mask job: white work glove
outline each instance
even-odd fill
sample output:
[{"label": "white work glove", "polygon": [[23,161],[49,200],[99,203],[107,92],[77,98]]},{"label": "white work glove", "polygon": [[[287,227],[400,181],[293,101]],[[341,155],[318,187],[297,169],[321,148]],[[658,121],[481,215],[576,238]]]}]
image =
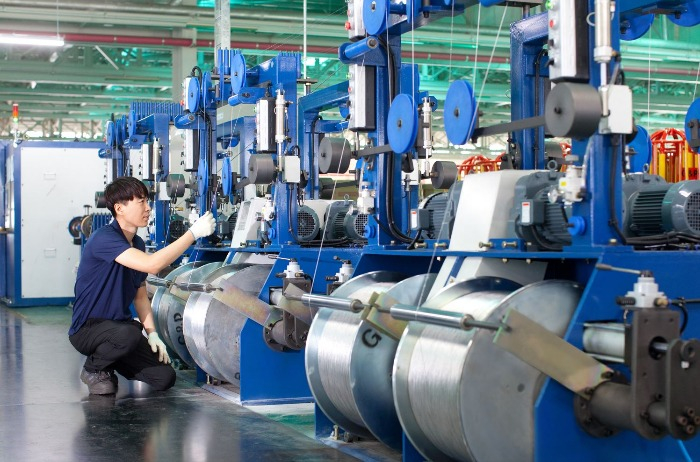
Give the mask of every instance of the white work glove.
[{"label": "white work glove", "polygon": [[209,211],[202,216],[196,220],[189,230],[193,235],[196,240],[210,235],[214,232],[215,228],[216,222],[211,212]]},{"label": "white work glove", "polygon": [[171,361],[169,356],[166,350],[166,346],[159,337],[158,332],[151,332],[148,336],[148,343],[151,348],[153,353],[158,353],[159,361],[165,364],[169,364]]}]

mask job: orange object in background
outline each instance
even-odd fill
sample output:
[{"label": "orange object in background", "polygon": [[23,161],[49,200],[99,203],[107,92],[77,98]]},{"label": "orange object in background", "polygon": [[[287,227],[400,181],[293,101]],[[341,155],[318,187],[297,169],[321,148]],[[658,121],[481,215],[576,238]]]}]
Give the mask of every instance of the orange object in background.
[{"label": "orange object in background", "polygon": [[662,177],[668,182],[677,182],[687,180],[698,180],[698,170],[700,166],[700,155],[690,150],[687,144],[684,132],[674,128],[667,128],[656,132],[651,135],[652,147],[652,159],[650,167],[650,173],[658,175]]},{"label": "orange object in background", "polygon": [[503,154],[502,154],[493,159],[490,159],[481,155],[474,155],[464,160],[458,167],[458,172],[461,179],[466,175],[474,173],[480,173],[500,170],[500,166]]}]

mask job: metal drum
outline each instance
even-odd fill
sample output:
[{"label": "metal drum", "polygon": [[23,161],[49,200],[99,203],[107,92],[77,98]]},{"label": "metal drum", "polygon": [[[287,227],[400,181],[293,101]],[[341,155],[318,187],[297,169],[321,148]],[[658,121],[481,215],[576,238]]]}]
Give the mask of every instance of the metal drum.
[{"label": "metal drum", "polygon": [[[318,404],[328,417],[349,432],[368,437],[373,437],[393,448],[401,449],[401,429],[392,400],[391,370],[398,341],[379,331],[370,323],[361,319],[360,314],[322,308],[313,321],[306,346],[306,371],[311,390]],[[420,299],[426,297],[435,278],[434,274],[416,276],[398,282],[405,277],[397,273],[385,272],[375,272],[353,278],[334,292],[332,297],[357,299],[366,303],[374,292],[383,293],[383,304],[406,303],[418,304]]]},{"label": "metal drum", "polygon": [[[545,378],[543,374],[492,343],[495,332],[483,329],[461,330],[410,322],[399,344],[393,371],[394,400],[403,429],[414,446],[428,459],[447,461],[503,461],[507,460],[534,461],[534,406]],[[508,309],[514,308],[559,336],[564,334],[581,295],[581,288],[574,282],[553,280],[538,282],[512,292],[517,284],[495,278],[477,278],[446,287],[425,303],[426,307],[472,315],[475,319],[498,322]]]},{"label": "metal drum", "polygon": [[[240,334],[248,318],[234,307],[224,303],[217,298],[217,292],[207,293],[200,292],[191,294],[185,309],[184,322],[185,342],[192,356],[199,367],[211,376],[232,383],[238,383],[240,379]],[[271,270],[272,265],[224,265],[205,281],[215,287],[233,286],[250,295],[258,296]]]},{"label": "metal drum", "polygon": [[[160,337],[168,347],[172,351],[190,367],[194,367],[195,363],[186,346],[183,331],[183,312],[188,298],[190,294],[173,287],[169,288],[158,287],[154,294],[152,301],[152,308],[155,326]],[[221,266],[221,262],[208,263],[204,262],[194,262],[180,266],[169,273],[164,279],[171,281],[199,283],[210,274]]]}]

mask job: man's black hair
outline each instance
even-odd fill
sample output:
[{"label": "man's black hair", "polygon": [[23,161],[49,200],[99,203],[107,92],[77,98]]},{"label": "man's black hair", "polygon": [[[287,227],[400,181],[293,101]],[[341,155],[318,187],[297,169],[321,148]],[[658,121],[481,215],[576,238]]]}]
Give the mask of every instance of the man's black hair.
[{"label": "man's black hair", "polygon": [[120,203],[124,204],[133,199],[139,199],[148,198],[148,190],[142,182],[136,178],[132,177],[120,177],[112,182],[105,188],[104,195],[107,207],[113,216],[116,217],[116,213],[114,208],[115,204]]}]

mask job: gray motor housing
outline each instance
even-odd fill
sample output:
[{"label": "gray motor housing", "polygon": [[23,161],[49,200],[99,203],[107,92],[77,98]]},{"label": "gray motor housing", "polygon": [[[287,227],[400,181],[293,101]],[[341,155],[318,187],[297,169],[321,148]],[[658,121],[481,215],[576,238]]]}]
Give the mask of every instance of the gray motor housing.
[{"label": "gray motor housing", "polygon": [[518,180],[515,187],[514,200],[509,222],[515,231],[516,235],[525,241],[528,250],[560,250],[564,247],[571,244],[572,238],[568,230],[568,218],[561,202],[550,203],[548,196],[550,190],[557,187],[559,180],[564,175],[562,172],[549,171],[545,172],[535,172]]},{"label": "gray motor housing", "polygon": [[422,201],[418,209],[419,221],[421,225],[421,239],[428,239],[448,240],[451,236],[463,183],[460,181],[453,184],[447,192],[436,193],[429,196]]},{"label": "gray motor housing", "polygon": [[700,237],[700,180],[690,180],[670,184],[657,181],[646,185],[642,188],[630,194],[626,201],[626,210],[624,224],[625,235],[641,237],[657,235],[670,232],[685,233],[693,236]]},{"label": "gray motor housing", "polygon": [[334,240],[346,238],[356,241],[365,241],[364,230],[369,218],[369,214],[359,213],[355,210],[351,201],[339,201],[332,203],[328,210],[327,219],[324,233],[324,239],[329,240]]},{"label": "gray motor housing", "polygon": [[321,219],[315,210],[307,205],[302,205],[297,212],[297,239],[301,242],[308,242],[317,239],[319,236],[321,228]]}]

